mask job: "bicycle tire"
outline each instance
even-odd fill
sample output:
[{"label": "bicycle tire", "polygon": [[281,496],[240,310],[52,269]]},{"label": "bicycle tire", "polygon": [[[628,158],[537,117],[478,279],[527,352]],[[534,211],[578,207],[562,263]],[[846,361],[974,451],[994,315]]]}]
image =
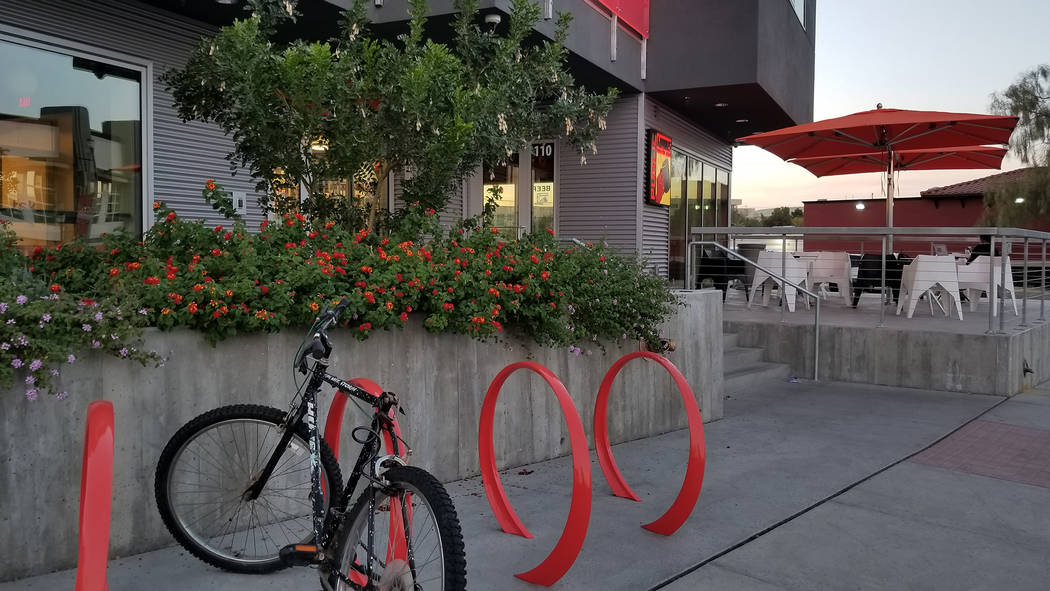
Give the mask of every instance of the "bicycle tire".
[{"label": "bicycle tire", "polygon": [[[412,520],[410,529],[413,549],[415,577],[401,586],[391,586],[398,589],[405,588],[447,591],[464,591],[466,587],[466,560],[461,528],[453,503],[446,490],[434,476],[419,467],[399,466],[384,472],[383,479],[390,484],[386,489],[396,491],[391,496],[377,490],[375,509],[377,530],[389,520],[389,500],[393,495],[400,499],[405,492],[411,494]],[[357,548],[366,529],[368,508],[368,495],[362,493],[336,531],[332,555],[339,573],[321,572],[322,584],[338,591],[360,588],[346,584],[345,580],[351,579],[351,570],[357,570],[358,581],[368,580],[352,565],[360,563]],[[429,536],[426,516],[421,513],[425,508],[438,532],[436,536],[439,572],[429,566],[437,557],[430,559],[426,549],[431,544],[426,541]],[[377,568],[373,575],[373,582],[378,583],[386,566],[377,555]],[[376,538],[378,547],[385,536],[377,531]],[[379,553],[388,552],[385,543]],[[377,584],[374,588],[384,588]]]},{"label": "bicycle tire", "polygon": [[[262,468],[278,442],[285,413],[278,409],[256,405],[231,405],[212,410],[197,417],[178,430],[165,447],[158,462],[155,479],[155,496],[162,520],[177,542],[194,556],[211,565],[232,572],[255,574],[272,572],[287,567],[278,554],[282,545],[308,542],[313,537],[309,465],[309,434],[305,424],[298,424],[277,468],[258,498],[249,502],[236,495],[248,487],[252,473]],[[342,498],[342,479],[338,461],[322,438],[320,449],[322,480],[326,488],[325,501]],[[178,472],[190,472],[195,455],[198,468],[196,483],[180,481],[173,476]],[[216,443],[224,455],[204,451],[206,443]],[[200,510],[210,512],[216,518],[198,528],[197,524],[209,517],[209,513],[199,514]],[[243,532],[243,553],[233,549]],[[241,509],[248,508],[247,522],[241,526]],[[247,556],[249,534],[253,540],[252,555]],[[212,535],[206,528],[212,525],[223,528]],[[224,545],[227,535],[230,539],[228,550]],[[183,485],[194,487],[187,490],[178,490]],[[197,500],[184,503],[185,496]],[[209,502],[208,496],[215,496],[217,500]],[[252,526],[257,510],[259,519]],[[236,430],[242,426],[243,438]],[[273,444],[266,452],[267,441]],[[259,551],[260,535],[263,549]]]}]

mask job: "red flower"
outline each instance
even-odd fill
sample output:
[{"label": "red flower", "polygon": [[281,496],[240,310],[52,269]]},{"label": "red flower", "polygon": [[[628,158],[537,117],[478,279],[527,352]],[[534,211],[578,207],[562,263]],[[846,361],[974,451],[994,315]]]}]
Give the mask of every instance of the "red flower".
[{"label": "red flower", "polygon": [[211,254],[216,257],[221,256],[222,252],[220,249],[216,248],[211,250]]},{"label": "red flower", "polygon": [[552,228],[548,227],[544,229],[551,235],[554,235],[554,231]]},{"label": "red flower", "polygon": [[530,259],[532,263],[537,264],[540,262],[538,257],[534,254],[530,256]]},{"label": "red flower", "polygon": [[372,327],[371,323],[365,322],[367,323],[362,323],[358,328],[359,331],[363,331],[370,330]]},{"label": "red flower", "polygon": [[232,297],[233,295],[233,291],[228,289],[225,292],[226,297]]},{"label": "red flower", "polygon": [[543,271],[540,276],[541,276],[541,279],[545,280],[549,279],[550,275],[551,274],[547,271]]},{"label": "red flower", "polygon": [[173,272],[169,271],[166,276],[167,279],[169,280],[173,280],[176,278],[176,274]]},{"label": "red flower", "polygon": [[206,188],[209,190],[213,190],[212,191],[216,189],[216,185],[213,180],[208,180],[206,184]]},{"label": "red flower", "polygon": [[447,302],[443,304],[443,309],[447,311],[454,309],[454,305],[451,303]]},{"label": "red flower", "polygon": [[118,275],[120,271],[116,268],[111,268],[109,274],[114,277]]},{"label": "red flower", "polygon": [[388,310],[392,310],[394,307],[393,303],[389,301],[385,303],[385,305]]},{"label": "red flower", "polygon": [[198,310],[198,306],[196,302],[191,302],[188,306],[187,310],[191,314],[196,314]]},{"label": "red flower", "polygon": [[267,294],[269,290],[267,286],[264,285],[259,287],[260,291],[263,295]]},{"label": "red flower", "polygon": [[170,212],[169,212],[165,218],[166,221],[171,222],[175,220],[176,218],[176,214],[174,211]]},{"label": "red flower", "polygon": [[370,266],[365,265],[367,266],[363,266],[359,269],[364,273],[369,274],[373,272],[373,268]]},{"label": "red flower", "polygon": [[160,208],[161,206],[161,202],[159,201],[154,201],[153,204],[153,209],[156,210]]},{"label": "red flower", "polygon": [[495,234],[499,233],[499,229],[494,227],[492,228],[491,229],[491,233]]},{"label": "red flower", "polygon": [[193,288],[195,292],[199,292],[205,288],[206,287],[202,284],[198,283],[193,286]]},{"label": "red flower", "polygon": [[94,306],[96,302],[92,299],[88,298],[84,298],[80,300],[80,304],[84,306]]},{"label": "red flower", "polygon": [[56,293],[60,292],[62,288],[59,284],[51,284],[49,288],[52,293]]},{"label": "red flower", "polygon": [[148,276],[144,281],[145,284],[150,285],[155,285],[159,284],[160,281],[158,277],[154,276]]},{"label": "red flower", "polygon": [[408,318],[408,316],[406,312],[402,312],[400,315],[400,319],[402,322],[406,322]]}]

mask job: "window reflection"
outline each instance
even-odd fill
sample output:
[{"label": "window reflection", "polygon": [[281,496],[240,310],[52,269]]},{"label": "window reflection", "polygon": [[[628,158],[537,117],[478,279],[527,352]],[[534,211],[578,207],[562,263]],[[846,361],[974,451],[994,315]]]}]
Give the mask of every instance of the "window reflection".
[{"label": "window reflection", "polygon": [[532,145],[531,173],[532,177],[532,232],[539,232],[549,228],[554,229],[555,219],[554,199],[555,189],[555,155],[553,142],[545,142]]},{"label": "window reflection", "polygon": [[491,198],[494,190],[498,191],[496,199],[496,207],[492,226],[510,231],[516,235],[519,229],[518,218],[517,184],[519,175],[518,154],[514,153],[503,163],[495,165],[484,165],[483,170],[484,182],[483,186],[485,203]]},{"label": "window reflection", "polygon": [[687,158],[682,152],[672,151],[671,165],[670,204],[669,217],[670,221],[669,242],[669,280],[678,287],[684,287],[684,271],[686,228],[686,220],[687,216],[686,205],[685,184],[687,172]]},{"label": "window reflection", "polygon": [[0,40],[0,129],[0,218],[10,222],[24,248],[52,245],[77,238],[95,242],[104,233],[123,229],[141,233],[142,175],[141,74],[137,71],[83,58],[70,56]]}]

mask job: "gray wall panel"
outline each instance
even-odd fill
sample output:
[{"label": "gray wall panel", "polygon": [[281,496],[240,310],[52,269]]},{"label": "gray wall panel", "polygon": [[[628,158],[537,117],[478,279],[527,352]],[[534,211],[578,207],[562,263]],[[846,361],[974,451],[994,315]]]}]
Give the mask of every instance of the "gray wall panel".
[{"label": "gray wall panel", "polygon": [[254,193],[254,182],[243,169],[234,177],[224,156],[232,149],[232,142],[216,126],[193,122],[185,124],[180,121],[171,103],[171,98],[157,78],[165,70],[181,65],[196,46],[200,38],[215,31],[215,27],[134,1],[100,0],[3,0],[0,4],[0,24],[32,33],[37,33],[92,47],[104,53],[122,54],[136,63],[149,62],[153,68],[153,157],[152,161],[153,183],[151,199],[165,200],[185,218],[206,218],[210,223],[221,223],[222,217],[214,212],[199,196],[205,179],[212,178],[230,190],[245,191],[248,195],[249,215],[245,218],[250,228],[257,228],[262,219]]},{"label": "gray wall panel", "polygon": [[613,247],[626,251],[637,251],[637,211],[640,206],[640,148],[639,127],[641,94],[624,96],[618,100],[608,118],[607,127],[597,141],[598,154],[585,153],[587,165],[581,165],[579,155],[566,142],[559,142],[557,214],[556,219],[558,235],[564,239],[598,240],[604,237]]}]

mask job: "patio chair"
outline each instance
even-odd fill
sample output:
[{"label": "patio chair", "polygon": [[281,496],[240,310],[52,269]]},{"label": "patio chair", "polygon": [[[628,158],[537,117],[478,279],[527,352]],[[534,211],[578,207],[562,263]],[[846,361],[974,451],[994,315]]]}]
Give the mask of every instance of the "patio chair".
[{"label": "patio chair", "polygon": [[[970,305],[970,312],[976,311],[977,302],[982,292],[988,293],[990,305],[992,301],[989,279],[990,270],[989,265],[994,266],[994,286],[1002,292],[1004,299],[1008,293],[1016,316],[1019,314],[1014,289],[1011,263],[1008,256],[1006,260],[1006,281],[1004,286],[1002,282],[1002,268],[999,257],[994,257],[994,261],[987,255],[977,256],[971,263],[958,265],[959,286],[960,290],[966,290]],[[992,305],[993,316],[998,314],[998,306]]]},{"label": "patio chair", "polygon": [[[808,285],[823,288],[825,284],[835,284],[839,295],[846,305],[850,305],[851,280],[850,275],[851,270],[849,254],[842,252],[833,252],[823,251],[818,253],[810,266],[808,277]],[[828,293],[823,289],[819,292],[823,295]]]},{"label": "patio chair", "polygon": [[739,280],[744,284],[745,298],[748,294],[747,283],[746,263],[742,260],[729,257],[724,251],[716,248],[703,248],[697,268],[696,287],[700,288],[705,280],[711,279],[715,288],[723,291],[723,301],[726,297],[728,286],[731,280]]},{"label": "patio chair", "polygon": [[[785,277],[789,283],[785,285],[780,296],[782,305],[787,305],[789,311],[795,312],[798,291],[795,285],[804,285],[809,288],[807,278],[808,268],[806,263],[789,255],[784,259],[781,252],[771,251],[764,251],[759,254],[757,264]],[[749,290],[748,309],[750,309],[757,291],[761,287],[763,291],[763,306],[767,306],[774,286],[780,287],[780,280],[768,274],[760,268],[756,268],[754,278]],[[809,298],[804,296],[803,301],[807,309],[809,309]]]},{"label": "patio chair", "polygon": [[953,301],[961,321],[963,317],[959,292],[959,278],[954,256],[919,255],[903,269],[897,309],[897,315],[907,306],[907,318],[912,318],[919,299],[924,295],[934,298],[941,307],[940,297],[946,297],[950,299],[942,309],[948,312]]},{"label": "patio chair", "polygon": [[[882,276],[882,254],[863,254],[860,259],[856,278],[853,282],[853,292],[852,305],[855,309],[858,305],[861,294],[866,291],[880,291]],[[902,265],[895,255],[889,253],[886,258],[886,285],[891,291],[894,304],[898,301],[901,282],[901,275]]]}]

